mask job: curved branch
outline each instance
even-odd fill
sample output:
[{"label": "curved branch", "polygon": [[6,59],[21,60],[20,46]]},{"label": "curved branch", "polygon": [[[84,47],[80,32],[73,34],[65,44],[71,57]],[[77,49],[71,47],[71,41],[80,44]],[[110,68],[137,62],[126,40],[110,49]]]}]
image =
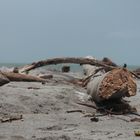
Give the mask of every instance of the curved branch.
[{"label": "curved branch", "polygon": [[83,65],[81,64],[87,64],[99,66],[103,66],[102,67],[110,69],[110,70],[115,68],[116,67],[107,65],[101,61],[93,59],[83,58],[67,57],[63,58],[56,58],[44,60],[32,63],[32,64],[25,66],[21,69],[20,68],[20,72],[27,72],[36,68],[37,68],[47,65],[51,65],[55,64],[56,66],[56,64],[67,63],[71,63]]}]

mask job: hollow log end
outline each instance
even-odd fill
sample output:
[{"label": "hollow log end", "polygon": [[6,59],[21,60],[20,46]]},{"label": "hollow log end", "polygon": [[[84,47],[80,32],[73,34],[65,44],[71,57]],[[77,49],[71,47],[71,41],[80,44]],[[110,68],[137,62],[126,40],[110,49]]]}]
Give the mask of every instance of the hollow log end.
[{"label": "hollow log end", "polygon": [[136,95],[137,87],[136,83],[133,78],[131,73],[126,69],[122,68],[117,68],[113,70],[107,73],[107,74],[102,81],[100,85],[99,91],[99,95],[101,98],[106,100],[107,99],[115,99],[119,98],[128,97]]}]

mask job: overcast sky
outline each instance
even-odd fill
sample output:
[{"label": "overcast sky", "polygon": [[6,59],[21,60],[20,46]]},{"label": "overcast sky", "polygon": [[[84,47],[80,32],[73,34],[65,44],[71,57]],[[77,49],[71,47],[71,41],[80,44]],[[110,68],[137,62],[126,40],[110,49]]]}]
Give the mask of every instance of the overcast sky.
[{"label": "overcast sky", "polygon": [[109,57],[119,64],[125,63],[137,65],[140,65],[140,0],[1,0],[0,3],[0,62],[30,62],[48,58],[52,57],[73,56],[84,56],[91,55],[96,57],[100,59],[105,56]]}]

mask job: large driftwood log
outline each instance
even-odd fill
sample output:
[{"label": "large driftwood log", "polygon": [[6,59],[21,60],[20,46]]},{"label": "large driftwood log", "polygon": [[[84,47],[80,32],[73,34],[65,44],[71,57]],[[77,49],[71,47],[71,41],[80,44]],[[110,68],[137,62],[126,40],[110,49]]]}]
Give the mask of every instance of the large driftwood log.
[{"label": "large driftwood log", "polygon": [[56,58],[44,60],[37,62],[35,62],[29,65],[24,66],[24,67],[19,70],[22,74],[22,72],[27,72],[36,68],[43,67],[41,66],[56,64],[64,63],[68,63],[83,64],[87,64],[99,66],[103,66],[102,67],[110,69],[110,70],[115,68],[115,67],[107,65],[101,61],[93,59],[92,60],[88,58],[77,58],[71,57],[68,57],[64,58]]},{"label": "large driftwood log", "polygon": [[41,78],[29,75],[22,74],[10,72],[2,72],[0,73],[11,81],[21,81],[34,82],[45,82],[46,80]]},{"label": "large driftwood log", "polygon": [[133,79],[132,75],[127,69],[121,68],[117,68],[115,69],[110,71],[100,76],[94,77],[91,80],[88,84],[87,87],[87,93],[91,96],[94,101],[99,102],[106,100],[113,99],[120,99],[124,97],[128,97],[136,95],[137,86],[134,80]]}]

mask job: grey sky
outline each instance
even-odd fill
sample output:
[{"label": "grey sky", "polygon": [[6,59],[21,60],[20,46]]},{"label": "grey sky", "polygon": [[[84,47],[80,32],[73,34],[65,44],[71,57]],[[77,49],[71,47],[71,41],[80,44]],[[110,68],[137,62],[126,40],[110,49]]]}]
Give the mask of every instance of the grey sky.
[{"label": "grey sky", "polygon": [[107,56],[111,58],[118,63],[139,64],[140,42],[140,0],[1,0],[0,3],[0,62],[30,62],[48,58],[52,57],[73,56],[81,56],[92,55],[100,59],[105,56]]}]

